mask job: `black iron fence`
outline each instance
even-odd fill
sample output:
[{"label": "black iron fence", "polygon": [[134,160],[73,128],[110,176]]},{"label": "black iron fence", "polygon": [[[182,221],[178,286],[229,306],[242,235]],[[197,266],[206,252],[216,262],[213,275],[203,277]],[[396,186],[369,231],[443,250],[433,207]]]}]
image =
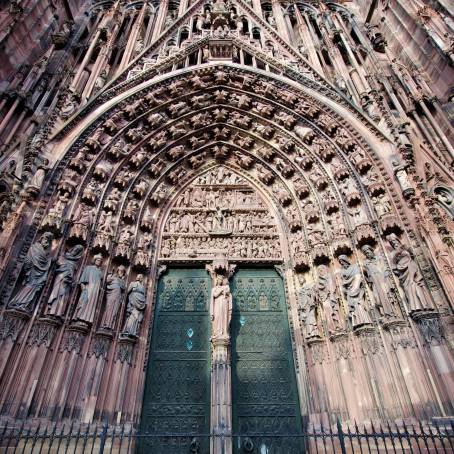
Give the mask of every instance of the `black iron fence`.
[{"label": "black iron fence", "polygon": [[304,432],[297,434],[274,434],[264,433],[234,434],[230,439],[224,435],[196,434],[157,434],[143,433],[128,425],[117,427],[87,425],[79,427],[61,425],[28,427],[22,426],[0,427],[0,453],[23,454],[52,454],[56,453],[69,454],[81,453],[86,454],[208,454],[210,450],[209,446],[216,439],[216,445],[221,446],[219,454],[230,451],[228,447],[232,445],[234,454],[286,454],[313,453],[317,454],[340,453],[391,453],[454,453],[454,426],[451,422],[440,424],[393,424],[343,425],[338,423],[333,427],[311,426]]}]

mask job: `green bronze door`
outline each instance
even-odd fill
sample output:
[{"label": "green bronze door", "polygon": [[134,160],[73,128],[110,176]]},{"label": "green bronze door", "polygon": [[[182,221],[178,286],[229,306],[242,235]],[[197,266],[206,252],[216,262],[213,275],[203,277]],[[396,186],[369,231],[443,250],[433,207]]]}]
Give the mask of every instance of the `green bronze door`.
[{"label": "green bronze door", "polygon": [[240,269],[234,275],[232,285],[233,305],[232,328],[233,386],[233,433],[241,436],[233,439],[234,453],[277,454],[298,454],[303,452],[301,439],[293,435],[301,433],[301,421],[297,388],[283,284],[282,279],[275,270],[257,270]]},{"label": "green bronze door", "polygon": [[[209,434],[210,384],[210,333],[209,300],[211,288],[211,279],[206,271],[195,269],[171,269],[160,279],[158,286],[157,299],[147,371],[141,423],[141,431],[144,435],[183,434]],[[156,436],[140,438],[138,445],[138,454],[178,454],[189,453],[200,444],[199,454],[209,454],[209,438],[200,436],[195,441],[191,435],[187,437],[169,436]]]}]

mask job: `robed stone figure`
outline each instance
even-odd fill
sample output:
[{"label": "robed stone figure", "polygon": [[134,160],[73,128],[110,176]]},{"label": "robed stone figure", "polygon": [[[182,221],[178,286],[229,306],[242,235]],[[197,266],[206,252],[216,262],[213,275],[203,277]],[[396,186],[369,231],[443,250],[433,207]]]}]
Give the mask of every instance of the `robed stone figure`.
[{"label": "robed stone figure", "polygon": [[382,316],[391,317],[395,315],[394,310],[389,298],[389,294],[393,291],[392,282],[388,273],[385,262],[382,256],[375,253],[374,249],[369,245],[364,245],[361,249],[366,258],[364,262],[364,272],[366,280],[373,294],[376,306]]},{"label": "robed stone figure", "polygon": [[33,311],[37,296],[43,287],[48,277],[51,260],[50,253],[53,236],[51,232],[46,232],[41,236],[40,240],[36,242],[31,246],[24,263],[23,270],[24,274],[23,285],[18,292],[10,302],[8,307],[23,310],[29,312]]},{"label": "robed stone figure", "polygon": [[215,285],[212,289],[211,296],[212,331],[212,339],[228,338],[229,334],[229,330],[232,311],[232,297],[227,277],[217,275],[215,279]]},{"label": "robed stone figure", "polygon": [[409,250],[403,245],[395,234],[389,234],[387,239],[392,249],[390,259],[392,268],[394,273],[398,278],[403,289],[408,303],[408,309],[410,313],[425,310],[432,310],[434,307],[430,296],[418,267]]},{"label": "robed stone figure", "polygon": [[348,305],[352,320],[352,326],[357,327],[363,325],[372,323],[369,315],[366,309],[365,291],[363,283],[363,280],[359,266],[356,264],[351,264],[347,256],[345,255],[340,255],[338,259],[342,267],[340,275],[341,277],[343,293]]},{"label": "robed stone figure", "polygon": [[102,256],[97,254],[94,258],[94,263],[85,267],[79,280],[82,290],[73,319],[78,321],[82,321],[88,323],[93,323],[97,302],[101,288],[102,282],[102,269],[100,268],[102,263]]},{"label": "robed stone figure", "polygon": [[73,285],[78,263],[83,253],[83,245],[76,245],[67,251],[59,258],[56,269],[56,274],[52,290],[48,301],[47,314],[62,317],[65,315],[67,302]]},{"label": "robed stone figure", "polygon": [[106,303],[104,312],[101,323],[101,328],[109,330],[113,329],[121,304],[125,287],[125,283],[124,278],[127,270],[121,265],[117,268],[116,273],[109,273],[106,279]]},{"label": "robed stone figure", "polygon": [[331,275],[327,266],[322,264],[318,266],[318,276],[313,292],[315,303],[319,305],[322,309],[325,317],[328,334],[332,334],[340,329],[339,310],[336,295],[336,286],[333,278]]},{"label": "robed stone figure", "polygon": [[305,327],[306,337],[308,338],[315,337],[319,336],[317,321],[317,302],[315,298],[313,285],[306,283],[305,278],[302,276],[300,280],[300,284],[301,286],[298,292],[298,299],[299,309],[301,313],[301,317]]},{"label": "robed stone figure", "polygon": [[128,288],[128,292],[127,317],[123,328],[122,335],[127,336],[134,337],[138,336],[141,323],[143,319],[143,313],[146,307],[145,288],[143,284],[143,274],[138,274],[135,282],[131,282]]}]

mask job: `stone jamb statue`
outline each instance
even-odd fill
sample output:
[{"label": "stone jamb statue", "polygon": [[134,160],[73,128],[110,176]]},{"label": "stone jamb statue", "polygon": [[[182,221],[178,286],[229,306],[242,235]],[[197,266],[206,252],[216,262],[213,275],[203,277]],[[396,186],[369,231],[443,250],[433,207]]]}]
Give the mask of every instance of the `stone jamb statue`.
[{"label": "stone jamb statue", "polygon": [[65,316],[67,302],[74,284],[74,279],[79,261],[83,254],[84,249],[82,245],[79,244],[74,246],[60,256],[55,272],[56,274],[51,293],[48,300],[46,314],[61,317]]},{"label": "stone jamb statue", "polygon": [[128,301],[126,313],[127,315],[122,332],[122,336],[129,337],[137,337],[139,333],[141,323],[143,319],[143,314],[146,304],[145,288],[143,284],[143,274],[138,274],[135,281],[131,282],[128,288],[127,295],[128,293]]},{"label": "stone jamb statue", "polygon": [[364,272],[366,280],[372,292],[375,301],[376,307],[380,313],[380,315],[388,318],[395,317],[395,312],[389,297],[390,293],[394,290],[390,273],[387,269],[383,257],[375,252],[373,247],[367,244],[361,248],[361,249],[366,258],[364,262]]},{"label": "stone jamb statue", "polygon": [[347,256],[345,255],[339,255],[338,260],[342,267],[340,274],[343,294],[347,302],[352,323],[353,328],[373,323],[372,322],[366,308],[367,304],[366,303],[365,292],[362,274],[358,264],[351,264]]},{"label": "stone jamb statue", "polygon": [[53,234],[49,232],[45,232],[41,237],[39,241],[35,242],[31,247],[24,262],[23,271],[25,275],[24,282],[22,287],[8,304],[8,308],[22,310],[28,312],[33,311],[37,295],[41,291],[47,280],[51,263],[50,251],[52,246]]},{"label": "stone jamb statue", "polygon": [[79,280],[82,291],[72,320],[93,324],[98,299],[102,283],[102,269],[100,268],[102,264],[102,256],[98,254],[93,257],[93,265],[88,265],[85,267]]},{"label": "stone jamb statue", "polygon": [[106,280],[106,303],[100,327],[105,330],[110,330],[114,328],[115,322],[119,312],[125,289],[125,283],[124,278],[126,274],[126,268],[121,264],[116,271],[108,274]]},{"label": "stone jamb statue", "polygon": [[422,275],[416,262],[413,257],[411,251],[406,247],[402,243],[394,232],[386,237],[392,249],[390,260],[392,269],[394,273],[398,278],[407,300],[408,306],[408,310],[410,314],[422,311],[435,309]]}]

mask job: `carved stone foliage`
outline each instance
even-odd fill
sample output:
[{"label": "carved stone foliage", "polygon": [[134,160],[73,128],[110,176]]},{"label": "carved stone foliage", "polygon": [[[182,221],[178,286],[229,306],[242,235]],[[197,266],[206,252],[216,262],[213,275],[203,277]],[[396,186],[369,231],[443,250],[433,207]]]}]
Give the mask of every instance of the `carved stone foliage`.
[{"label": "carved stone foliage", "polygon": [[85,333],[77,330],[68,329],[65,333],[63,339],[61,346],[62,351],[74,352],[79,354],[82,348],[83,344],[85,340]]},{"label": "carved stone foliage", "polygon": [[219,166],[197,178],[180,196],[169,214],[164,231],[161,255],[163,259],[212,257],[217,254],[227,254],[232,258],[241,260],[250,259],[254,261],[267,260],[277,260],[281,257],[276,221],[260,196],[245,180],[224,166]]},{"label": "carved stone foliage", "polygon": [[444,335],[443,326],[439,316],[435,316],[432,314],[425,314],[425,315],[418,317],[416,321],[418,326],[425,345],[430,346],[437,346],[441,344],[445,336]]},{"label": "carved stone foliage", "polygon": [[54,335],[56,331],[56,325],[45,321],[39,321],[32,326],[32,327],[27,340],[28,344],[38,347],[42,345],[49,347],[53,339]]},{"label": "carved stone foliage", "polygon": [[18,337],[27,320],[27,317],[24,317],[24,314],[13,311],[5,311],[2,315],[0,321],[0,339],[3,340],[9,339],[14,342]]}]

